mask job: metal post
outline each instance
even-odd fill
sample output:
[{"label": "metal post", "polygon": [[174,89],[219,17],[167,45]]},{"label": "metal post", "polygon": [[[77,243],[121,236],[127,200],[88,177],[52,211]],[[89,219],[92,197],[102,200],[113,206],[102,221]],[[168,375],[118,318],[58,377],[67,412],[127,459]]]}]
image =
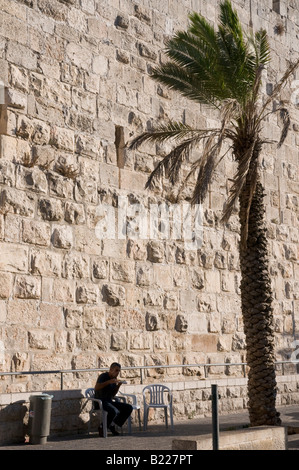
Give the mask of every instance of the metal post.
[{"label": "metal post", "polygon": [[143,375],[141,367],[140,370],[140,383],[143,384]]},{"label": "metal post", "polygon": [[212,385],[212,418],[213,438],[213,450],[219,450],[219,426],[218,405],[218,385]]}]

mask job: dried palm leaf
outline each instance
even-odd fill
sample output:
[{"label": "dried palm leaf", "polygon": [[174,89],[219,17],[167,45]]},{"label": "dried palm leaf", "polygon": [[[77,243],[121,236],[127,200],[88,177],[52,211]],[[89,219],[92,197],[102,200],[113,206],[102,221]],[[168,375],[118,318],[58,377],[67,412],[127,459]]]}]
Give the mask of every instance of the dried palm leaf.
[{"label": "dried palm leaf", "polygon": [[283,122],[283,126],[279,143],[278,144],[278,148],[280,148],[284,142],[288,134],[288,129],[289,131],[291,121],[290,120],[290,116],[288,110],[285,108],[281,108],[280,111],[280,116]]},{"label": "dried palm leaf", "polygon": [[270,96],[265,102],[261,110],[259,118],[261,121],[264,117],[264,113],[270,103],[271,104],[273,101],[279,94],[289,78],[295,71],[298,68],[299,64],[299,58],[295,63],[291,62],[288,68],[281,79],[280,80],[276,85],[273,90]]},{"label": "dried palm leaf", "polygon": [[237,150],[238,160],[238,167],[237,172],[233,179],[233,184],[230,190],[230,193],[225,205],[222,218],[222,222],[226,223],[229,219],[235,207],[247,178],[248,173],[252,159],[253,154],[256,143],[255,139],[250,145],[247,150],[242,152],[242,149],[240,149],[240,155]]}]

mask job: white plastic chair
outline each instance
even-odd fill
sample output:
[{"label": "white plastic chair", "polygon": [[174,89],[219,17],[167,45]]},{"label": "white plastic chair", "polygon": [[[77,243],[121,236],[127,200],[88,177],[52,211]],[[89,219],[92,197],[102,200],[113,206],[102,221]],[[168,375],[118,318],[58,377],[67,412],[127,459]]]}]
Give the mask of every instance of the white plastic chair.
[{"label": "white plastic chair", "polygon": [[[92,401],[92,407],[90,411],[90,417],[88,425],[88,435],[90,432],[91,418],[93,414],[97,411],[101,412],[102,419],[103,433],[103,437],[107,439],[107,418],[108,412],[103,409],[101,400],[95,398],[95,392],[94,388],[89,388],[85,391],[85,395],[86,399]],[[98,405],[98,410],[95,406],[96,402]]]},{"label": "white plastic chair", "polygon": [[[173,418],[173,412],[172,403],[173,399],[172,394],[170,390],[167,386],[159,384],[147,385],[143,390],[144,416],[144,430],[147,430],[148,415],[150,407],[155,408],[163,408],[164,410],[166,427],[168,427],[168,419],[167,415],[168,409],[169,411],[172,431],[174,429]],[[166,392],[168,395],[168,403],[164,400]],[[148,394],[149,396],[149,402],[148,399]]]},{"label": "white plastic chair", "polygon": [[[107,436],[107,420],[108,412],[103,409],[102,403],[101,399],[95,398],[95,392],[94,388],[90,388],[85,391],[85,396],[87,399],[92,401],[92,407],[90,411],[90,417],[88,425],[88,434],[90,433],[91,417],[95,412],[100,411],[102,416],[103,436],[105,439]],[[117,401],[121,401],[126,402],[126,394],[122,394],[125,396],[118,396],[113,398]],[[128,433],[131,434],[131,415],[128,419]],[[135,405],[132,405],[133,409],[138,409],[137,398],[133,395],[127,395],[128,396],[135,397]],[[117,427],[122,433],[124,429]],[[98,403],[98,410],[95,406],[95,403]],[[140,424],[140,413],[139,415],[139,426]]]},{"label": "white plastic chair", "polygon": [[[136,410],[138,414],[139,428],[141,431],[141,424],[140,409],[140,405],[138,404],[136,395],[132,394],[122,393],[124,392],[119,392],[119,394],[126,398],[129,397],[130,399],[130,401],[126,400],[129,404],[130,403],[133,408],[133,410]],[[128,430],[129,434],[131,434],[132,428],[132,420],[131,416],[129,416],[128,421]]]}]

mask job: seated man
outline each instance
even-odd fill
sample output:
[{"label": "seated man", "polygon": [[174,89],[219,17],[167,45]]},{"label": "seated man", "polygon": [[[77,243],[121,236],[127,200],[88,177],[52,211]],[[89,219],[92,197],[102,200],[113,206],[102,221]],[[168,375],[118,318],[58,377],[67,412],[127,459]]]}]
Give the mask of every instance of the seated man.
[{"label": "seated man", "polygon": [[[111,364],[109,371],[101,374],[98,378],[95,387],[95,398],[101,399],[104,410],[108,412],[107,421],[107,426],[114,435],[119,435],[115,428],[115,425],[122,426],[131,414],[133,409],[130,404],[113,400],[123,382],[117,379],[121,369],[121,365],[115,362]],[[103,437],[103,429],[99,427],[99,433],[100,437]]]}]

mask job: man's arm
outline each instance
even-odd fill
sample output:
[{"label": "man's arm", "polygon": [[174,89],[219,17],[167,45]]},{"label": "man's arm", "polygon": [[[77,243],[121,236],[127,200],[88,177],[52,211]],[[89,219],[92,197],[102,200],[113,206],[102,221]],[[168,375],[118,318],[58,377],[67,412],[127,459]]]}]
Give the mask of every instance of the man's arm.
[{"label": "man's arm", "polygon": [[117,379],[113,378],[103,382],[97,382],[94,388],[96,392],[102,389],[111,384],[117,384],[117,385],[116,389],[115,394],[117,393],[121,384],[121,382]]},{"label": "man's arm", "polygon": [[118,393],[119,389],[122,384],[122,382],[117,380],[116,378],[116,385],[115,389],[113,393],[113,397],[114,396]]}]

